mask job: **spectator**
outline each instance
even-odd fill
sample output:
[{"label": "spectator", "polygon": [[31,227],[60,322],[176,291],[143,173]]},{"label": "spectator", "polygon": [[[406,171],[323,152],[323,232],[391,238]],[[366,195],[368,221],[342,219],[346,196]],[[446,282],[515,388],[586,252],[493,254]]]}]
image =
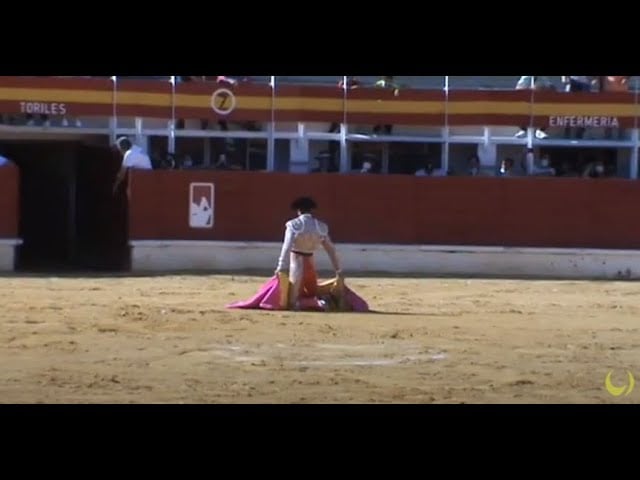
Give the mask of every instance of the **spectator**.
[{"label": "spectator", "polygon": [[580,173],[576,169],[574,164],[568,160],[563,160],[557,170],[557,176],[562,177],[568,178],[572,178],[581,177]]},{"label": "spectator", "polygon": [[599,92],[629,92],[629,86],[630,76],[601,76],[598,78],[599,88]]},{"label": "spectator", "polygon": [[310,160],[309,163],[309,169],[310,173],[320,173],[322,172],[322,168],[321,163],[318,158],[317,155],[316,157]]},{"label": "spectator", "polygon": [[173,169],[180,170],[187,170],[194,169],[197,167],[191,156],[187,153],[175,153],[167,155],[172,161],[173,165]]},{"label": "spectator", "polygon": [[415,176],[424,176],[439,177],[446,176],[446,172],[441,169],[436,169],[432,160],[427,160],[423,168],[421,168],[415,172]]},{"label": "spectator", "polygon": [[151,162],[153,170],[170,170],[177,169],[177,163],[174,155],[166,152],[165,153],[161,153],[155,150],[150,157]]},{"label": "spectator", "polygon": [[149,157],[139,146],[135,145],[126,137],[120,137],[116,143],[118,149],[123,156],[123,166],[127,168],[146,169],[152,169],[152,166]]},{"label": "spectator", "polygon": [[215,165],[215,169],[222,170],[232,170],[239,171],[245,169],[243,165],[239,162],[232,156],[230,161],[228,160],[226,152],[219,155],[219,159]]},{"label": "spectator", "polygon": [[501,163],[500,172],[500,176],[505,177],[510,177],[514,176],[514,160],[511,158],[505,158]]},{"label": "spectator", "polygon": [[[357,77],[353,76],[353,77],[349,76],[348,78],[347,76],[347,81],[346,85],[347,89],[351,89],[358,88],[362,85],[360,81]],[[344,87],[345,89],[344,79],[341,79],[338,84],[339,88],[343,89]]]},{"label": "spectator", "polygon": [[322,151],[317,155],[315,156],[311,165],[311,169],[313,173],[324,172],[334,172],[339,170],[339,166],[336,165],[334,152],[328,150],[326,151]]},{"label": "spectator", "polygon": [[556,170],[551,165],[550,157],[547,153],[541,157],[539,162],[539,166],[534,163],[529,173],[534,176],[556,176]]},{"label": "spectator", "polygon": [[189,154],[185,154],[180,157],[180,168],[183,169],[192,169],[196,166],[192,158]]},{"label": "spectator", "polygon": [[468,160],[468,164],[469,168],[468,173],[471,176],[480,176],[481,174],[481,164],[478,155],[473,154],[475,155],[470,156]]},{"label": "spectator", "polygon": [[367,161],[365,161],[362,166],[360,173],[365,174],[373,173],[373,165],[371,162]]},{"label": "spectator", "polygon": [[593,84],[594,84],[594,79],[588,76],[562,76],[562,81],[565,86],[565,91],[570,93],[581,92],[590,92]]},{"label": "spectator", "polygon": [[415,172],[415,176],[432,176],[435,170],[432,162],[431,161],[427,161],[423,167],[419,169]]},{"label": "spectator", "polygon": [[583,178],[604,178],[606,175],[606,171],[604,163],[601,161],[593,161],[588,163],[582,174]]},{"label": "spectator", "polygon": [[116,146],[119,152],[123,155],[123,159],[121,167],[116,177],[113,189],[115,193],[124,179],[128,170],[133,169],[151,170],[153,168],[149,156],[143,152],[141,148],[135,145],[126,137],[121,137],[116,141]]},{"label": "spectator", "polygon": [[231,168],[227,161],[227,157],[225,153],[221,154],[220,153],[218,160],[214,166],[215,169],[223,170],[227,170]]},{"label": "spectator", "polygon": [[374,84],[379,88],[394,89],[394,95],[398,97],[399,91],[399,85],[395,83],[393,76],[384,76]]},{"label": "spectator", "polygon": [[[590,92],[593,84],[597,81],[589,76],[562,76],[562,81],[565,86],[565,91],[569,93]],[[576,139],[582,139],[586,130],[584,127],[578,127],[576,131]],[[565,138],[571,138],[572,132],[571,127],[565,127]]]},{"label": "spectator", "polygon": [[[532,88],[537,91],[556,90],[549,78],[545,76],[521,76],[516,86],[516,90],[527,90]],[[536,130],[535,134],[536,138],[541,139],[547,138],[546,127],[543,127]],[[527,134],[527,126],[520,126],[520,130],[515,134],[516,138],[524,138]]]},{"label": "spectator", "polygon": [[[178,169],[178,163],[175,155],[176,154],[167,152],[164,156],[162,161],[160,165],[161,169],[165,169],[170,170]],[[153,167],[153,163],[152,161],[152,165]]]},{"label": "spectator", "polygon": [[[42,114],[39,116],[41,123],[42,126],[47,128],[51,126],[49,116],[45,114]],[[33,115],[31,114],[26,114],[25,118],[26,120],[26,125],[29,126],[35,126],[35,120]]]},{"label": "spectator", "polygon": [[359,172],[365,174],[371,174],[376,173],[379,162],[378,156],[376,154],[368,152],[362,152],[361,157],[361,162],[362,160],[361,167]]},{"label": "spectator", "polygon": [[216,76],[215,79],[216,83],[220,84],[221,85],[231,86],[235,86],[239,83],[236,79],[226,76]]},{"label": "spectator", "polygon": [[473,154],[468,157],[467,162],[467,167],[466,174],[469,176],[479,176],[477,177],[495,176],[495,156],[493,159],[489,158],[485,158],[485,162],[491,161],[494,164],[490,168],[486,162],[484,166],[483,165],[480,155],[476,154]]},{"label": "spectator", "polygon": [[[51,125],[50,117],[44,113],[39,116],[41,123],[41,125],[46,128],[50,127]],[[25,118],[27,122],[26,123],[27,126],[35,126],[35,117],[31,114],[26,114]],[[66,115],[63,115],[61,121],[61,127],[69,127],[69,121]],[[79,119],[75,119],[74,124],[77,128],[82,127],[82,123]]]}]

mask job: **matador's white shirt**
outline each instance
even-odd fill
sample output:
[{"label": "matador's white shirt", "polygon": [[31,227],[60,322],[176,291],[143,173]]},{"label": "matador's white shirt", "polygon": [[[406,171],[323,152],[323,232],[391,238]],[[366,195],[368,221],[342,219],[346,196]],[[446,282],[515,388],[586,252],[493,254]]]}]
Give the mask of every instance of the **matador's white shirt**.
[{"label": "matador's white shirt", "polygon": [[288,254],[292,251],[309,254],[313,254],[325,241],[329,241],[329,229],[327,224],[315,218],[310,214],[303,214],[286,223],[285,237],[278,263],[278,270],[283,269]]}]

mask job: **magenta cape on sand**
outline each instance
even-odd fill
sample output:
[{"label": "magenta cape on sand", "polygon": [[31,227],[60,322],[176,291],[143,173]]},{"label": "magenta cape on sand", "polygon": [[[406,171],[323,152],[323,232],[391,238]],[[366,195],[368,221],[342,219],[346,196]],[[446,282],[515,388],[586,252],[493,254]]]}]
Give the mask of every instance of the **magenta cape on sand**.
[{"label": "magenta cape on sand", "polygon": [[[274,276],[261,286],[257,294],[249,300],[232,303],[226,308],[235,309],[253,309],[276,310],[282,310],[281,305],[281,294],[278,276]],[[345,299],[350,311],[359,312],[369,312],[368,303],[345,285],[344,290]]]},{"label": "magenta cape on sand", "polygon": [[280,291],[278,278],[274,276],[270,280],[263,284],[256,295],[250,299],[245,301],[236,302],[227,306],[227,308],[242,309],[255,309],[276,310],[280,310]]}]

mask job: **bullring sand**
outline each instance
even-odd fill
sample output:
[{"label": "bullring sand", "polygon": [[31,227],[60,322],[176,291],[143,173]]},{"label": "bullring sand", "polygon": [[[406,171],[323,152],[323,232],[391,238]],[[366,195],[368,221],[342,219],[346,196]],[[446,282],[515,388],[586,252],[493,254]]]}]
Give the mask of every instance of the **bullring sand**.
[{"label": "bullring sand", "polygon": [[604,389],[604,379],[610,370],[614,384],[625,385],[628,370],[640,380],[640,283],[580,282],[372,278],[350,278],[349,285],[366,299],[378,313],[362,314],[226,311],[226,303],[251,296],[265,278],[242,276],[177,276],[82,278],[16,276],[0,278],[0,403],[587,403],[640,403],[640,387],[626,396],[614,397]]}]

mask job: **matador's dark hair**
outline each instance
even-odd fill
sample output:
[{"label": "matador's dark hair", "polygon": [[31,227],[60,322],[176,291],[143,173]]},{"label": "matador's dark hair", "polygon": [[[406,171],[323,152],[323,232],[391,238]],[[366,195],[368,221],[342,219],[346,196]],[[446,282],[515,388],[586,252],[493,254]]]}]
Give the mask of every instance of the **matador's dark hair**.
[{"label": "matador's dark hair", "polygon": [[310,212],[318,207],[316,203],[311,197],[300,197],[292,202],[291,207],[293,210],[297,210],[306,213]]}]

